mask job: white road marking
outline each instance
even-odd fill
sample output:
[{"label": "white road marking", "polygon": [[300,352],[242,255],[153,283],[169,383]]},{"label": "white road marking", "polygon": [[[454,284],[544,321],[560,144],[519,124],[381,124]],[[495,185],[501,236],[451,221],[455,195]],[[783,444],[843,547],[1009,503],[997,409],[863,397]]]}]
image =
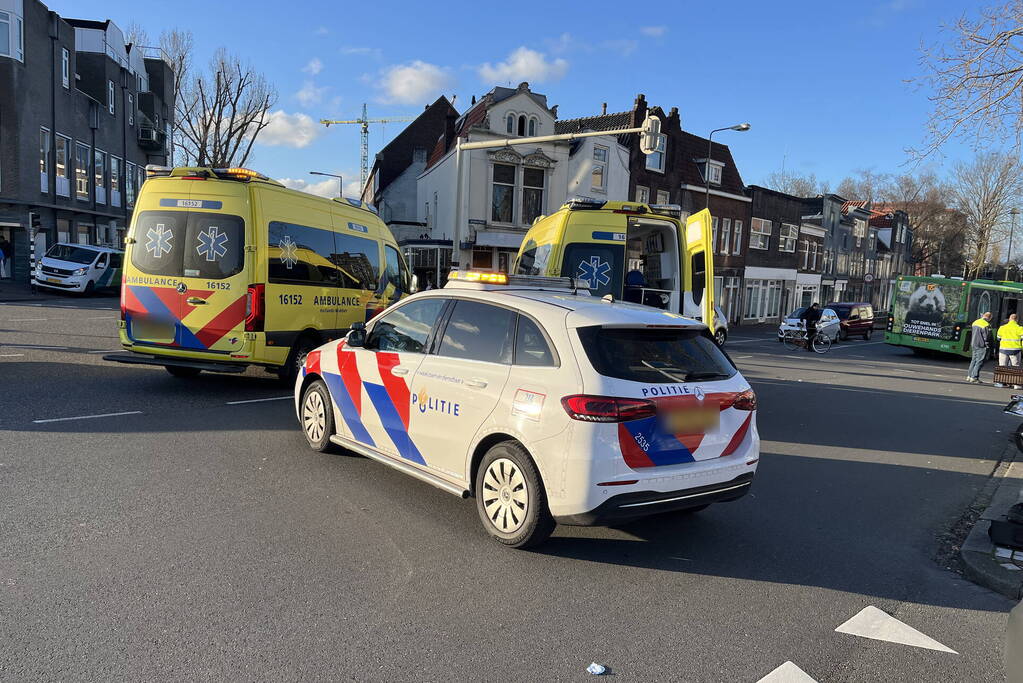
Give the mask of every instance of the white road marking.
[{"label": "white road marking", "polygon": [[262,402],[282,400],[293,399],[293,396],[282,396],[280,397],[276,397],[256,399],[245,400],[226,402],[226,405],[236,405]]},{"label": "white road marking", "polygon": [[10,348],[41,349],[39,350],[65,350],[69,347],[59,346],[29,345],[27,344],[3,344],[3,346]]},{"label": "white road marking", "polygon": [[727,340],[726,345],[742,343],[761,342],[774,341],[774,338],[745,338],[743,339],[731,338]]},{"label": "white road marking", "polygon": [[861,637],[956,654],[958,653],[879,609],[869,605],[848,621],[836,628],[836,632],[844,633]]},{"label": "white road marking", "polygon": [[811,677],[791,661],[787,661],[767,675],[760,679],[757,683],[817,683],[817,681]]},{"label": "white road marking", "polygon": [[123,412],[78,416],[32,420],[35,424],[58,422],[75,420],[92,419],[108,417],[123,416],[128,415],[141,414],[143,411],[127,411]]},{"label": "white road marking", "polygon": [[18,353],[20,354],[0,354],[0,357],[21,357],[25,355],[26,354],[22,354]]},{"label": "white road marking", "polygon": [[48,319],[44,318],[34,318],[30,319],[11,319],[6,322],[17,322],[38,321],[45,321]]},{"label": "white road marking", "polygon": [[745,355],[747,356],[735,356],[732,358],[739,359],[744,359],[751,358],[754,356],[750,355]]},{"label": "white road marking", "polygon": [[853,348],[858,348],[864,346],[882,344],[887,343],[883,341],[878,341],[876,342],[868,342],[858,343],[854,345],[848,345],[847,342],[842,345],[836,345],[832,347],[832,350],[841,350]]}]

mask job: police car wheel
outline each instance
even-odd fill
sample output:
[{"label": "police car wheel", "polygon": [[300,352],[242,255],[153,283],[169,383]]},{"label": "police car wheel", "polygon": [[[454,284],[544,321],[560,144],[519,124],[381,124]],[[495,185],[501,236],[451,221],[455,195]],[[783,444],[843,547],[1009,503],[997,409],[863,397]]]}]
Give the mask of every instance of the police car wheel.
[{"label": "police car wheel", "polygon": [[190,378],[198,376],[201,372],[201,370],[197,368],[180,366],[170,366],[164,366],[168,373],[177,378]]},{"label": "police car wheel", "polygon": [[331,450],[333,443],[329,440],[334,433],[334,423],[329,394],[326,386],[322,380],[315,380],[307,386],[302,396],[301,409],[301,420],[303,432],[310,447],[314,450],[324,452]]},{"label": "police car wheel", "polygon": [[503,544],[516,548],[523,548],[539,544],[547,539],[553,531],[555,523],[548,509],[542,482],[535,464],[522,446],[512,441],[506,441],[494,446],[485,454],[476,473],[475,492],[478,513],[485,528],[490,535]]}]

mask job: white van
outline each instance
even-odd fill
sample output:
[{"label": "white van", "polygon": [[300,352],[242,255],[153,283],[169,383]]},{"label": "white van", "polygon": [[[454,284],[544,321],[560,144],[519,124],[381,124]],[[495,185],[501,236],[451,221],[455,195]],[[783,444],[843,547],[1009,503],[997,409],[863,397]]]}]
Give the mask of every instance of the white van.
[{"label": "white van", "polygon": [[37,263],[33,279],[35,286],[50,289],[76,292],[88,295],[97,290],[110,288],[119,289],[121,285],[123,255],[122,251],[107,247],[66,243],[58,243],[53,245]]}]

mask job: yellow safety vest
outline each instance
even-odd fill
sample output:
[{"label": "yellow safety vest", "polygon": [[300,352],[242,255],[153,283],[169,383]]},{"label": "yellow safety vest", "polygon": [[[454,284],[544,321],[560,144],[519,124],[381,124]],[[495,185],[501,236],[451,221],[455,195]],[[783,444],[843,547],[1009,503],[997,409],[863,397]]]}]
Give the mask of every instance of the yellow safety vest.
[{"label": "yellow safety vest", "polygon": [[1023,349],[1023,328],[1017,323],[1011,321],[998,328],[997,333],[1000,343],[999,348],[1006,350],[1018,350]]}]

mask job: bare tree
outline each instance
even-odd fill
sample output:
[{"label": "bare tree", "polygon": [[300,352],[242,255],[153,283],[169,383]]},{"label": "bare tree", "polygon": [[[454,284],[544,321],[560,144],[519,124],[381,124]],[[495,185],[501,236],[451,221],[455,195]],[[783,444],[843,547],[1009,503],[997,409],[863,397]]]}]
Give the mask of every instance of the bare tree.
[{"label": "bare tree", "polygon": [[814,173],[804,175],[782,170],[770,173],[764,180],[765,186],[787,194],[799,197],[810,197],[831,192],[827,181],[818,179]]},{"label": "bare tree", "polygon": [[921,62],[926,74],[914,81],[927,86],[933,91],[929,98],[933,105],[923,146],[909,151],[919,158],[928,156],[953,137],[972,138],[976,149],[987,143],[1014,140],[1018,150],[1023,132],[1023,8],[1023,0],[1012,0],[1003,4],[981,10],[977,19],[962,17],[943,31],[951,36],[946,44],[922,48]]},{"label": "bare tree", "polygon": [[959,272],[962,267],[964,241],[966,236],[966,225],[963,214],[949,206],[951,190],[932,172],[924,172],[916,175],[907,174],[890,177],[881,189],[878,202],[873,207],[883,211],[904,211],[908,216],[909,224],[913,229],[912,254],[914,262],[925,264],[925,272]]},{"label": "bare tree", "polygon": [[262,75],[221,48],[213,57],[206,72],[194,76],[182,86],[182,94],[176,114],[180,128],[183,154],[189,162],[201,166],[223,167],[244,165],[260,132],[270,123],[270,109],[276,102],[277,92]]},{"label": "bare tree", "polygon": [[870,169],[858,169],[855,176],[848,176],[841,181],[836,193],[848,200],[861,200],[873,203],[882,199],[886,187],[891,181],[891,177],[886,174],[880,174]]},{"label": "bare tree", "polygon": [[964,215],[966,227],[967,272],[970,277],[975,277],[992,256],[993,248],[1000,244],[1011,208],[1023,192],[1023,168],[1018,157],[998,152],[988,152],[978,155],[972,163],[960,162],[954,167],[951,184],[952,198],[956,208]]},{"label": "bare tree", "polygon": [[146,46],[150,45],[148,34],[145,28],[134,21],[128,24],[124,32],[124,39],[126,44]]},{"label": "bare tree", "polygon": [[173,108],[175,114],[169,142],[170,146],[170,162],[173,166],[176,153],[183,149],[185,144],[182,133],[182,125],[179,118],[184,90],[191,77],[192,56],[194,44],[192,32],[179,29],[167,29],[160,35],[160,46],[174,73]]}]

